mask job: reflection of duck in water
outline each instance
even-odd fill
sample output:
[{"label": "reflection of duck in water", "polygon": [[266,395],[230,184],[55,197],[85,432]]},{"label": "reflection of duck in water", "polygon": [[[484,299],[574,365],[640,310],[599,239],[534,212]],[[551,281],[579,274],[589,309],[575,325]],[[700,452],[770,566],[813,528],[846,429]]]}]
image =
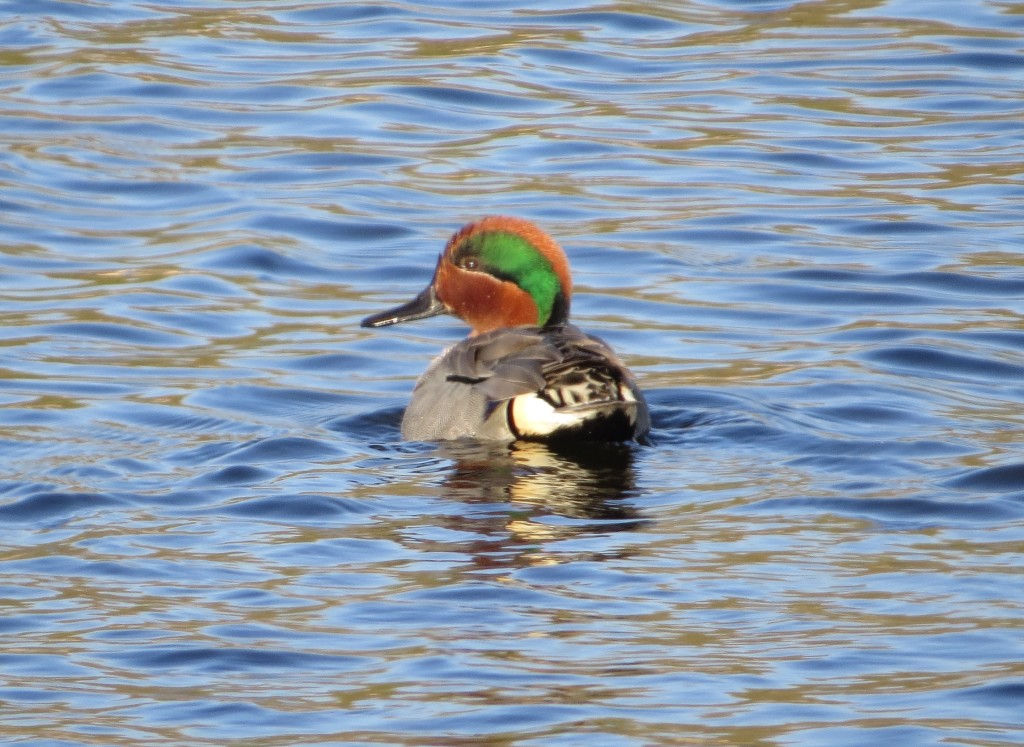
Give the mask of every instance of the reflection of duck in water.
[{"label": "reflection of duck in water", "polygon": [[430,365],[418,382],[402,422],[402,436],[412,440],[443,440],[467,437],[508,442],[516,439],[557,442],[645,440],[650,428],[647,405],[633,377],[604,342],[586,334],[568,322],[571,290],[568,262],[562,250],[548,235],[527,220],[493,215],[461,228],[449,241],[438,262],[431,284],[411,302],[362,320],[365,327],[379,327],[451,312],[472,326],[471,336],[446,351]]},{"label": "reflection of duck in water", "polygon": [[537,509],[540,513],[613,522],[603,529],[633,529],[641,519],[630,499],[637,495],[633,465],[634,452],[630,447],[620,444],[588,443],[585,448],[556,449],[540,443],[519,442],[509,445],[490,442],[460,440],[438,445],[439,454],[454,461],[454,468],[445,480],[444,493],[447,498],[468,503],[509,503]]}]

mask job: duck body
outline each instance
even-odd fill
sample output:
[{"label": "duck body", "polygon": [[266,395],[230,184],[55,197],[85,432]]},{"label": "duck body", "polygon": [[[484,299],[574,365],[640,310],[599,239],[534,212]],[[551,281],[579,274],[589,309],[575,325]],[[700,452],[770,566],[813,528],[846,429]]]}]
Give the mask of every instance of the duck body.
[{"label": "duck body", "polygon": [[468,338],[443,352],[419,379],[402,422],[402,436],[411,440],[443,440],[467,437],[494,440],[624,441],[645,436],[649,428],[645,401],[632,376],[603,341],[569,324],[547,329],[527,326],[504,328]]},{"label": "duck body", "polygon": [[464,438],[505,441],[524,440],[566,443],[596,441],[645,441],[650,429],[648,407],[634,378],[606,343],[568,323],[571,282],[564,253],[551,238],[527,220],[493,215],[466,226],[453,236],[439,260],[432,283],[411,302],[363,320],[363,326],[376,327],[452,312],[473,325],[473,334],[436,357],[417,383],[402,422],[402,437],[411,440],[446,440]]}]

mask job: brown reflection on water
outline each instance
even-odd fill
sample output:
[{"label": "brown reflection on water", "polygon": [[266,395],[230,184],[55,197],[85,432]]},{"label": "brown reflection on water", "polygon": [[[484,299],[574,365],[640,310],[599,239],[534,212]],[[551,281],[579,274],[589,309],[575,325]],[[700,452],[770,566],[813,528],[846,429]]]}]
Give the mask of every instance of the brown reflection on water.
[{"label": "brown reflection on water", "polygon": [[494,504],[509,507],[486,518],[459,515],[444,519],[450,528],[486,536],[467,548],[475,566],[495,569],[560,562],[548,552],[538,552],[537,545],[590,532],[631,531],[646,523],[629,499],[637,494],[634,464],[635,448],[618,444],[590,444],[571,450],[555,450],[536,443],[495,444],[467,442],[452,442],[437,446],[439,455],[454,462],[440,489],[442,496],[454,502],[472,504]]},{"label": "brown reflection on water", "polygon": [[446,498],[456,501],[478,503],[504,502],[533,507],[541,511],[568,517],[609,521],[629,520],[622,528],[629,528],[638,515],[625,501],[636,494],[633,448],[617,444],[589,444],[570,450],[554,450],[542,444],[518,442],[511,445],[470,442],[454,442],[438,446],[440,454],[454,461],[454,467],[446,479],[442,491]]}]

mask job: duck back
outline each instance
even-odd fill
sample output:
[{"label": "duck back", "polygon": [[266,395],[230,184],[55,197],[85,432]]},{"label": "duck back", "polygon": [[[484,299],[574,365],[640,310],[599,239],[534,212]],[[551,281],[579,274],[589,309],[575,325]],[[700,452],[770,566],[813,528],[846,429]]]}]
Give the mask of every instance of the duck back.
[{"label": "duck back", "polygon": [[549,328],[527,327],[504,328],[469,338],[448,349],[433,362],[418,382],[403,419],[402,435],[410,440],[441,440],[467,437],[496,440],[581,441],[611,441],[644,440],[650,428],[647,406],[632,376],[603,341],[567,324]]}]

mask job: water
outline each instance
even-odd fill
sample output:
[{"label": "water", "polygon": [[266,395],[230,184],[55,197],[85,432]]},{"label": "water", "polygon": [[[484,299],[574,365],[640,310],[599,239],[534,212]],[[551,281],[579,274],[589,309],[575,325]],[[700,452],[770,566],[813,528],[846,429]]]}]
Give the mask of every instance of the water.
[{"label": "water", "polygon": [[[587,3],[94,3],[7,2],[0,24],[0,403],[0,598],[0,731],[6,744],[202,744],[1005,745],[1024,742],[1024,456],[1024,129],[1024,14],[1015,2],[902,1]],[[575,321],[610,341],[636,373],[652,404],[657,446],[567,455],[539,447],[401,443],[397,424],[414,380],[434,354],[466,331],[450,317],[369,332],[357,320],[421,289],[447,236],[467,219],[497,211],[535,219],[566,246],[576,275]]]}]

